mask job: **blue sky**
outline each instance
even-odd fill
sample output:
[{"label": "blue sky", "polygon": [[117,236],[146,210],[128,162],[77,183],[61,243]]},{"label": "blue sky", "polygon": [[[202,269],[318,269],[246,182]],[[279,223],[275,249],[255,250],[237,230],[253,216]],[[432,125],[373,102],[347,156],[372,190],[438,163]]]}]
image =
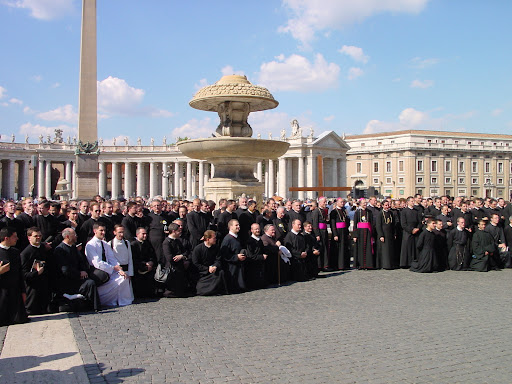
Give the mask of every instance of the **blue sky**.
[{"label": "blue sky", "polygon": [[[474,132],[512,133],[512,29],[510,21],[512,2],[500,0],[386,0],[319,0],[247,1],[97,0],[99,122],[97,130],[106,143],[128,136],[132,144],[139,136],[146,145],[152,136],[159,143],[165,135],[170,143],[178,136],[208,137],[219,122],[216,114],[192,109],[187,103],[201,86],[215,83],[224,74],[245,74],[252,83],[266,86],[280,103],[275,110],[250,114],[249,120],[255,134],[278,136],[284,127],[290,135],[290,120],[297,119],[307,135],[311,126],[317,134],[326,130],[350,134],[379,132],[404,129],[425,129]],[[81,0],[0,0],[0,133],[4,142],[14,132],[19,142],[28,134],[31,142],[57,128],[64,129],[64,135],[76,136],[80,45]]]}]

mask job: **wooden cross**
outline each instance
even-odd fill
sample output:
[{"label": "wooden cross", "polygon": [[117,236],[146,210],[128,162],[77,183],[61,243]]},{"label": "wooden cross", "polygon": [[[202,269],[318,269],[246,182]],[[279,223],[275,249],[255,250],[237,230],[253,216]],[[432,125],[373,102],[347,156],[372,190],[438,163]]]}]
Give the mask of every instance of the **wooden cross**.
[{"label": "wooden cross", "polygon": [[318,191],[321,197],[327,191],[350,191],[353,189],[350,187],[327,187],[323,186],[323,161],[322,156],[318,155],[317,158],[318,183],[318,187],[290,187],[289,190],[290,192],[297,191]]}]

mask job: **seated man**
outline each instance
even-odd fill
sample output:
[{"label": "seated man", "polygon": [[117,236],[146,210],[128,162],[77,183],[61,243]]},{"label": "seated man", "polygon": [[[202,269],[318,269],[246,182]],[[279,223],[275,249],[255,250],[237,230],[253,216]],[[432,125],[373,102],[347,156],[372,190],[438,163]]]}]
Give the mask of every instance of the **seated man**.
[{"label": "seated man", "polygon": [[260,236],[260,226],[256,222],[250,225],[251,236],[246,241],[247,271],[246,269],[247,284],[249,289],[255,289],[264,288],[267,284],[264,273],[265,261],[268,256],[264,252],[264,246]]},{"label": "seated man", "polygon": [[98,287],[98,291],[101,305],[106,306],[124,306],[133,303],[133,296],[129,282],[129,278],[126,272],[122,268],[114,257],[112,249],[104,240],[106,227],[101,223],[95,223],[93,226],[94,237],[87,243],[85,253],[90,266],[105,272],[109,276],[109,280],[103,283]]},{"label": "seated man", "polygon": [[18,240],[16,230],[12,227],[5,227],[0,230],[0,326],[25,323],[29,321],[24,304],[26,297],[20,258],[20,253],[18,249],[14,248]]},{"label": "seated man", "polygon": [[155,294],[155,285],[154,276],[157,263],[155,256],[155,252],[149,241],[147,241],[147,230],[143,227],[136,228],[136,238],[131,243],[134,273],[133,280],[133,289],[135,297],[139,298],[146,297],[153,297]]},{"label": "seated man", "polygon": [[25,307],[29,315],[38,315],[48,313],[50,296],[49,285],[49,274],[45,265],[47,261],[47,249],[41,244],[42,234],[38,227],[32,227],[27,230],[29,244],[21,253],[21,261],[26,293]]},{"label": "seated man", "polygon": [[203,236],[203,242],[195,247],[192,254],[192,262],[199,272],[199,279],[196,286],[196,290],[198,295],[204,296],[227,293],[227,287],[223,269],[222,271],[221,259],[218,246],[216,244],[216,236],[215,232],[211,230],[206,230]]},{"label": "seated man", "polygon": [[265,234],[261,237],[264,247],[264,251],[268,256],[265,262],[265,277],[266,281],[272,284],[282,283],[288,281],[290,274],[290,265],[281,258],[281,252],[279,248],[282,244],[278,241],[276,241],[276,230],[274,224],[267,224],[264,228]]},{"label": "seated man", "polygon": [[89,278],[88,273],[90,268],[87,261],[81,252],[81,246],[76,248],[77,234],[73,228],[67,228],[62,231],[63,241],[54,249],[54,255],[56,266],[56,279],[57,295],[62,296],[60,309],[65,305],[71,305],[72,308],[78,310],[84,307],[89,307],[96,311],[99,310],[99,299],[96,285],[93,280]]},{"label": "seated man", "polygon": [[473,257],[470,263],[469,270],[484,272],[491,270],[498,270],[501,263],[498,250],[493,237],[486,229],[487,221],[481,219],[478,223],[478,229],[474,234],[472,240]]}]

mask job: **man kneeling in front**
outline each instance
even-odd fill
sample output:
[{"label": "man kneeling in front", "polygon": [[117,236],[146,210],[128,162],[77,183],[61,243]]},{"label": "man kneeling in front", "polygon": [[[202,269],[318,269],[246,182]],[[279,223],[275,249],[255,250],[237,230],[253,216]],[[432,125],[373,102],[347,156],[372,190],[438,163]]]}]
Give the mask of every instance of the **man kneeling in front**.
[{"label": "man kneeling in front", "polygon": [[106,306],[123,306],[131,304],[133,300],[133,296],[129,281],[128,271],[124,271],[117,261],[110,246],[104,240],[106,228],[102,223],[95,223],[93,227],[94,237],[87,243],[85,251],[87,259],[90,265],[95,268],[108,274],[108,281],[103,280],[98,288],[98,292],[101,305]]}]

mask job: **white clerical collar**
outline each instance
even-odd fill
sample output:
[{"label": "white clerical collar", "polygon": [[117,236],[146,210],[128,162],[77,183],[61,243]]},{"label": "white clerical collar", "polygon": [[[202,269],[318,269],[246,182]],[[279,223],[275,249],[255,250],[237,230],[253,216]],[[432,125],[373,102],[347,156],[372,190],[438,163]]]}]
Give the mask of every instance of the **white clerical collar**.
[{"label": "white clerical collar", "polygon": [[253,234],[252,233],[251,237],[258,241],[260,240],[260,237],[258,237]]},{"label": "white clerical collar", "polygon": [[29,244],[33,247],[36,248],[40,248],[41,245],[35,246],[37,245]]},{"label": "white clerical collar", "polygon": [[457,230],[459,231],[463,231],[463,229],[461,227],[457,226]]},{"label": "white clerical collar", "polygon": [[117,237],[114,237],[113,241],[118,244],[120,243],[124,243],[124,240],[126,239],[118,240]]},{"label": "white clerical collar", "polygon": [[0,244],[0,248],[2,248],[6,250],[9,250],[10,246],[5,246],[7,245]]},{"label": "white clerical collar", "polygon": [[309,232],[305,231],[304,232],[309,235],[310,234],[313,232]]},{"label": "white clerical collar", "polygon": [[211,248],[211,245],[206,244],[206,242],[204,242],[205,247],[210,248]]},{"label": "white clerical collar", "polygon": [[295,234],[296,235],[298,235],[300,233],[292,229],[291,232]]},{"label": "white clerical collar", "polygon": [[231,231],[229,231],[229,234],[234,237],[237,238],[238,236],[238,234],[236,234]]}]

